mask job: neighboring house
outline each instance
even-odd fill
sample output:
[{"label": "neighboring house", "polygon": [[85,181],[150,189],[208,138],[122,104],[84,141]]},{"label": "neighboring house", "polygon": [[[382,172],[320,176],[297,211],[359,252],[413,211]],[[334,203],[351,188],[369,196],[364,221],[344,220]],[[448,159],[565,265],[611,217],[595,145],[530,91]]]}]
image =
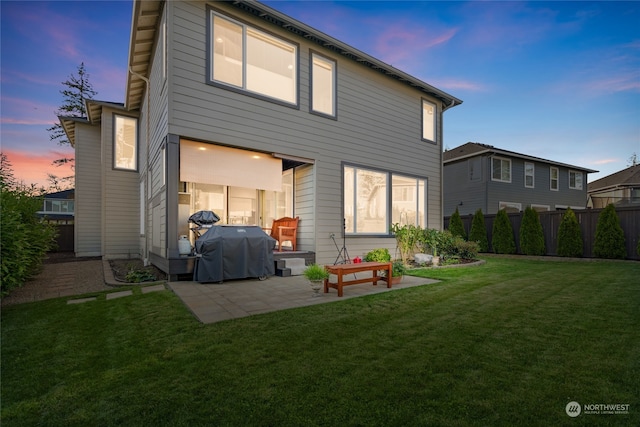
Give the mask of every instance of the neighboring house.
[{"label": "neighboring house", "polygon": [[51,223],[65,225],[74,223],[74,189],[70,189],[57,192],[45,194],[44,197],[42,210],[38,211],[37,215],[42,218]]},{"label": "neighboring house", "polygon": [[455,213],[456,206],[461,215],[472,214],[479,208],[486,214],[493,214],[502,209],[512,212],[521,211],[530,206],[539,211],[560,210],[569,207],[573,209],[585,209],[587,201],[587,174],[597,171],[496,148],[489,145],[469,142],[453,149],[445,151],[443,156],[444,170],[444,191],[443,200],[445,216]]},{"label": "neighboring house", "polygon": [[61,121],[76,150],[76,255],[100,255],[106,258],[140,256],[172,275],[189,273],[189,260],[179,256],[178,238],[189,234],[188,217],[198,210],[213,210],[225,224],[252,224],[268,228],[276,217],[299,216],[298,250],[315,252],[318,263],[333,263],[337,252],[332,236],[341,236],[345,225],[346,243],[353,257],[378,247],[396,248],[389,224],[409,220],[418,225],[441,229],[443,212],[441,200],[443,113],[463,101],[275,10],[256,2],[134,1],[125,105],[88,100],[86,119],[61,117]]},{"label": "neighboring house", "polygon": [[609,204],[613,204],[619,207],[640,204],[640,165],[635,165],[592,182],[588,184],[588,201],[587,206],[593,208],[604,208]]}]

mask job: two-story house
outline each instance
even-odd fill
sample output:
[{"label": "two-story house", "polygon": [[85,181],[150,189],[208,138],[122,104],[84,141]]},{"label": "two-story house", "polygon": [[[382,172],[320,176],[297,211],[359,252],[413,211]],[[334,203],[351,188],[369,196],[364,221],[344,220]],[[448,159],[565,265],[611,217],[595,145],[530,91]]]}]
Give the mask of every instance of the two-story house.
[{"label": "two-story house", "polygon": [[451,215],[457,207],[461,215],[473,214],[479,208],[486,214],[494,214],[503,209],[512,212],[522,211],[529,206],[539,211],[560,210],[570,207],[574,209],[585,209],[587,201],[587,174],[598,172],[593,170],[505,150],[483,144],[470,142],[446,151],[443,155],[444,171],[444,189],[443,198],[445,216]]},{"label": "two-story house", "polygon": [[440,229],[442,222],[442,153],[443,113],[462,101],[373,57],[258,2],[134,1],[125,104],[87,101],[88,118],[60,118],[76,150],[76,254],[108,257],[140,256],[172,275],[188,272],[188,265],[179,254],[178,236],[189,234],[188,219],[193,212],[212,209],[224,224],[250,224],[268,228],[275,217],[299,216],[297,249],[315,252],[317,262],[330,263],[337,257],[333,236],[345,237],[352,256],[380,247],[396,248],[389,224],[402,221]]}]

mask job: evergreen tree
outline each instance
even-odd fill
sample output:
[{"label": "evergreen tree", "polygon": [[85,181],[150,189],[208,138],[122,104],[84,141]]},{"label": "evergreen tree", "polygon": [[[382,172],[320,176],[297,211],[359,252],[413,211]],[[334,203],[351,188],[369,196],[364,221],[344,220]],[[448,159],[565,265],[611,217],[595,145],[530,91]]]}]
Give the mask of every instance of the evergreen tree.
[{"label": "evergreen tree", "polygon": [[514,254],[516,250],[513,228],[505,209],[500,209],[496,215],[493,226],[492,247],[494,252],[498,254]]},{"label": "evergreen tree", "polygon": [[545,255],[545,245],[543,228],[540,222],[539,216],[537,211],[530,207],[526,207],[524,213],[520,230],[520,248],[522,253],[526,255]]},{"label": "evergreen tree", "polygon": [[484,220],[484,215],[481,209],[478,209],[475,213],[473,218],[468,240],[473,241],[478,243],[480,252],[489,252],[489,245],[488,241],[487,232]]},{"label": "evergreen tree", "polygon": [[583,240],[580,226],[574,212],[569,207],[563,216],[558,229],[558,234],[557,255],[568,257],[581,257],[583,254]]},{"label": "evergreen tree", "polygon": [[450,217],[449,224],[449,230],[453,236],[458,236],[466,240],[467,238],[466,232],[460,215],[457,206],[454,214]]},{"label": "evergreen tree", "polygon": [[[97,94],[89,80],[89,75],[86,71],[84,63],[82,63],[78,66],[76,75],[69,75],[68,79],[61,84],[66,87],[59,92],[63,97],[63,103],[55,113],[56,116],[86,117],[85,99],[92,99]],[[56,142],[60,145],[71,145],[70,141],[67,139],[63,127],[57,120],[51,127],[46,130],[50,133],[50,140]],[[60,178],[55,175],[50,174],[48,179],[55,190],[59,190],[69,186],[74,176]],[[52,163],[57,166],[68,164],[74,165],[74,157],[65,157],[63,158],[54,160]]]},{"label": "evergreen tree", "polygon": [[620,221],[613,204],[609,204],[599,215],[596,227],[596,232],[594,246],[594,255],[599,258],[620,259],[624,259],[626,255],[625,240],[624,233],[620,225]]}]

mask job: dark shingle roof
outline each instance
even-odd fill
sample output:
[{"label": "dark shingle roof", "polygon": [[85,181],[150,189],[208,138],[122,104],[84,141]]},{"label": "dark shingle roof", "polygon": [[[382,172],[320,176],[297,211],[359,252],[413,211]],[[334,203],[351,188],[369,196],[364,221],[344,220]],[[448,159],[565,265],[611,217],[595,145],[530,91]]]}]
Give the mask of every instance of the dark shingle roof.
[{"label": "dark shingle roof", "polygon": [[597,171],[582,167],[559,162],[519,153],[494,147],[490,145],[473,142],[469,142],[458,147],[448,150],[443,153],[443,163],[446,164],[450,162],[472,157],[483,154],[495,154],[518,158],[571,168],[589,173],[596,173]]},{"label": "dark shingle roof", "polygon": [[620,186],[636,186],[640,185],[640,163],[639,165],[635,165],[592,182],[588,184],[588,191],[594,191],[611,187]]}]

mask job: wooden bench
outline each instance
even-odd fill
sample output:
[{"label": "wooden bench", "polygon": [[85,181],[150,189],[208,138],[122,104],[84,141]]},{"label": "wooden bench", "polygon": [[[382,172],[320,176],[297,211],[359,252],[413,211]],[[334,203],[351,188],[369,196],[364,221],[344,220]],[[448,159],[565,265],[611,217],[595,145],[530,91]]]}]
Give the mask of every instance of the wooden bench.
[{"label": "wooden bench", "polygon": [[[387,288],[392,288],[391,281],[377,274],[380,270],[386,270],[387,277],[392,278],[392,262],[364,262],[363,263],[328,265],[324,266],[328,272],[337,276],[337,282],[331,282],[329,278],[324,280],[324,293],[328,293],[330,288],[337,289],[339,298],[343,296],[343,286],[372,282],[375,286],[379,280],[386,280],[387,284]],[[371,271],[373,275],[370,277],[345,281],[343,276],[367,271]]]}]

